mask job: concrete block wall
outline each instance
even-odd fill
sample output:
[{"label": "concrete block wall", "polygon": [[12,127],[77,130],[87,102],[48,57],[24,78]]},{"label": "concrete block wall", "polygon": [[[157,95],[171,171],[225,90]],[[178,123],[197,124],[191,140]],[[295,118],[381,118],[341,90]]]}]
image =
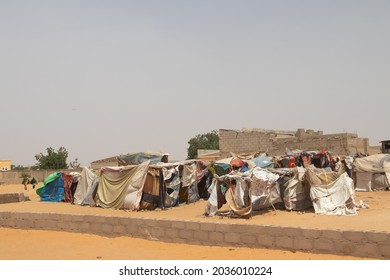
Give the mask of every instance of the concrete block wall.
[{"label": "concrete block wall", "polygon": [[6,194],[0,194],[0,204],[7,203],[11,203],[20,202],[28,200],[28,198],[23,195],[25,194],[21,193],[8,193]]},{"label": "concrete block wall", "polygon": [[48,176],[54,172],[61,172],[69,174],[71,172],[81,172],[83,168],[79,168],[77,169],[53,170],[32,170],[14,171],[10,171],[0,172],[0,184],[22,184],[22,176],[26,174],[30,176],[30,178],[35,177],[39,182],[43,182],[46,178]]},{"label": "concrete block wall", "polygon": [[269,148],[272,148],[272,140],[274,136],[267,134],[263,132],[253,131],[243,131],[223,130],[219,130],[219,147],[222,152],[228,152],[243,153],[257,151],[265,151]]},{"label": "concrete block wall", "polygon": [[280,139],[276,140],[274,146],[276,147],[275,151],[277,156],[278,155],[282,154],[286,151],[286,147],[292,150],[295,149],[314,150],[318,150],[322,148],[331,151],[336,154],[348,154],[348,149],[347,138],[342,136],[336,136],[330,137],[326,136],[318,136],[298,138],[288,139]]},{"label": "concrete block wall", "polygon": [[310,229],[295,227],[287,227],[264,225],[247,225],[217,222],[176,220],[161,220],[148,218],[120,217],[97,215],[79,215],[44,213],[28,213],[0,212],[0,227],[25,229],[60,230],[69,232],[88,233],[112,237],[117,236],[127,236],[167,242],[181,243],[201,245],[226,246],[279,249],[297,251],[365,257],[377,259],[390,259],[390,233],[373,231],[353,231]]},{"label": "concrete block wall", "polygon": [[367,138],[358,138],[356,134],[346,133],[332,134],[314,133],[308,133],[299,129],[295,135],[296,136],[284,134],[279,138],[277,131],[247,130],[225,130],[221,129],[219,132],[221,155],[230,152],[238,153],[257,152],[267,152],[271,155],[280,155],[285,153],[286,148],[291,149],[317,150],[324,148],[336,154],[344,154],[361,152],[362,153],[367,154],[369,147],[369,143]]}]

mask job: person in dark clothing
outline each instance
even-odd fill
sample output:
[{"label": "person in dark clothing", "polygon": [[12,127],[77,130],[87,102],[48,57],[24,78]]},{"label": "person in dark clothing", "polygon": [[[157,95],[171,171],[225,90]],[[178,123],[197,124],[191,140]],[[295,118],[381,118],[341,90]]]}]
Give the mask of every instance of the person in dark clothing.
[{"label": "person in dark clothing", "polygon": [[32,186],[33,189],[35,189],[35,187],[37,184],[38,183],[36,179],[34,178],[36,177],[33,177],[30,182]]}]

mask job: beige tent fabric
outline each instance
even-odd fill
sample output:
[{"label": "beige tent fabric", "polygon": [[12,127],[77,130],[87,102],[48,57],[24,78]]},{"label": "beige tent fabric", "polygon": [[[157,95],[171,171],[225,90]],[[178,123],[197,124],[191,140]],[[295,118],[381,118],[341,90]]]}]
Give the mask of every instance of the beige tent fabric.
[{"label": "beige tent fabric", "polygon": [[139,210],[153,210],[157,208],[159,200],[159,196],[160,180],[159,181],[160,170],[156,168],[150,166],[148,170],[143,189],[143,194],[142,199],[140,203]]},{"label": "beige tent fabric", "polygon": [[334,172],[330,169],[328,169],[316,168],[312,166],[308,168],[305,174],[305,177],[311,185],[327,185],[333,182],[341,175],[336,172]]},{"label": "beige tent fabric", "polygon": [[373,155],[362,158],[356,158],[353,164],[353,167],[354,171],[359,172],[383,173],[389,173],[390,171],[390,155],[388,154],[375,154],[377,155]]},{"label": "beige tent fabric", "polygon": [[284,191],[283,199],[285,206],[287,210],[292,210],[301,211],[312,207],[312,202],[310,196],[310,185],[307,181],[303,181],[304,174],[306,173],[306,169],[302,167],[296,167],[297,172],[293,176],[287,183],[287,185]]},{"label": "beige tent fabric", "polygon": [[355,191],[360,191],[365,192],[372,191],[371,185],[372,177],[373,174],[368,172],[356,172],[356,178]]},{"label": "beige tent fabric", "polygon": [[96,205],[103,208],[126,209],[134,211],[138,210],[147,173],[150,161],[147,161],[139,165],[119,167],[105,167],[101,168],[101,175],[97,195]]},{"label": "beige tent fabric", "polygon": [[241,203],[236,199],[238,198],[234,193],[234,192],[233,188],[229,188],[225,194],[225,198],[231,210],[234,214],[239,216],[241,217],[250,216],[252,213],[252,205],[250,201],[249,195],[247,193],[248,201],[244,205],[240,205]]},{"label": "beige tent fabric", "polygon": [[185,187],[191,186],[196,182],[197,176],[197,166],[195,162],[193,163],[184,165],[183,168],[182,182],[182,186]]}]

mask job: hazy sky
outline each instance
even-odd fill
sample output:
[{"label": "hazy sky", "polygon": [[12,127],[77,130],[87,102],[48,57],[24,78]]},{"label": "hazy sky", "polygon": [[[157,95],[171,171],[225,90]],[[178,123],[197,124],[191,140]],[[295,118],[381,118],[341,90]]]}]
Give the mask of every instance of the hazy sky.
[{"label": "hazy sky", "polygon": [[240,129],[249,127],[286,130],[301,128],[322,130],[326,133],[351,132],[370,139],[371,146],[390,137],[387,121],[390,96],[390,1],[327,0],[321,1],[261,1],[229,0],[123,1],[64,1],[0,0],[0,111],[2,120],[0,134],[0,159],[10,159],[14,165],[32,165],[36,163],[34,156],[50,147],[57,149],[63,145],[69,152],[69,162],[77,158],[83,166],[94,160],[130,152],[150,151],[171,153],[171,159],[186,159],[189,138],[198,134],[221,128]]}]

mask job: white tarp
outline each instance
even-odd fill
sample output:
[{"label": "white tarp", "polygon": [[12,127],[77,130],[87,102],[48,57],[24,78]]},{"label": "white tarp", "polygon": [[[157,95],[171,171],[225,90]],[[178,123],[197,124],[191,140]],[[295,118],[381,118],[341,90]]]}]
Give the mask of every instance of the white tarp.
[{"label": "white tarp", "polygon": [[267,170],[258,167],[248,171],[252,173],[251,179],[251,183],[250,192],[253,210],[259,210],[267,208],[274,205],[275,203],[282,202],[280,194],[280,190],[278,182],[279,175],[273,173]]},{"label": "white tarp", "polygon": [[362,158],[356,158],[353,165],[353,169],[356,173],[356,191],[375,191],[388,189],[390,185],[390,154],[377,154],[375,155],[369,156]]},{"label": "white tarp", "polygon": [[357,172],[361,172],[382,173],[389,173],[390,171],[390,154],[377,154],[373,155],[361,158],[356,158],[353,164],[353,170]]},{"label": "white tarp", "polygon": [[78,183],[74,196],[74,203],[80,205],[81,205],[88,192],[88,190],[92,185],[93,181],[99,176],[94,173],[88,168],[84,166],[81,172],[81,176],[78,182]]},{"label": "white tarp", "polygon": [[356,205],[354,199],[354,193],[353,180],[346,174],[348,173],[344,173],[334,181],[326,185],[311,185],[310,191],[310,195],[313,202],[314,209],[316,214],[339,215],[350,215],[357,214],[357,210]]}]

